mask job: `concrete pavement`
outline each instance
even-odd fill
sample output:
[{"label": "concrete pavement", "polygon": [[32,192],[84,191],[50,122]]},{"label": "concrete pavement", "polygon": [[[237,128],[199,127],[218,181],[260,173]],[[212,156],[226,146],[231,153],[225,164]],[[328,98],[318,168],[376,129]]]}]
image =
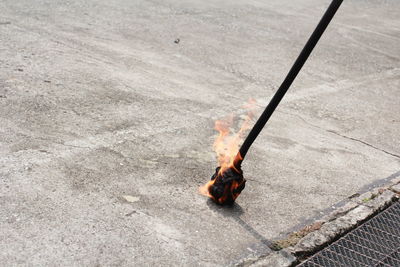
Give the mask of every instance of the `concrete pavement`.
[{"label": "concrete pavement", "polygon": [[218,266],[233,263],[249,255],[267,254],[269,241],[283,235],[347,197],[386,178],[400,175],[400,45],[399,3],[395,1],[345,1],[283,102],[249,152],[243,167],[248,184],[232,209],[216,207],[197,192],[199,186],[207,181],[217,164],[211,147],[216,134],[213,128],[214,120],[236,111],[250,97],[257,98],[261,111],[281,82],[329,3],[315,0],[289,1],[157,1],[86,1],[2,0],[0,4],[0,260],[4,265],[53,266],[57,265],[120,266],[178,265],[187,266]]}]

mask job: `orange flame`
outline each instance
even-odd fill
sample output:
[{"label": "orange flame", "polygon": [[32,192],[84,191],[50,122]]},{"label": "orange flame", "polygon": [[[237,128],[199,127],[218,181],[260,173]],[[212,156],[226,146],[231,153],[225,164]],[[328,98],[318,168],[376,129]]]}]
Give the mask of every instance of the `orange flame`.
[{"label": "orange flame", "polygon": [[205,184],[199,187],[199,193],[203,195],[208,197],[213,198],[213,197],[209,192],[209,187],[213,185],[215,181],[216,180],[211,180],[209,181]]},{"label": "orange flame", "polygon": [[[215,123],[215,128],[219,133],[213,144],[213,148],[217,155],[218,163],[220,167],[219,174],[222,175],[227,169],[232,167],[236,169],[234,163],[237,155],[239,156],[239,160],[243,160],[242,159],[239,153],[238,155],[240,145],[243,141],[244,135],[251,127],[251,123],[254,117],[254,113],[256,106],[256,99],[250,99],[246,104],[242,106],[242,109],[247,110],[247,114],[244,116],[240,116],[243,120],[240,128],[236,133],[232,127],[234,125],[235,117],[231,115],[221,120],[217,120]],[[208,189],[216,180],[212,180],[207,183],[199,188],[199,192],[205,196],[212,197],[209,193]]]}]

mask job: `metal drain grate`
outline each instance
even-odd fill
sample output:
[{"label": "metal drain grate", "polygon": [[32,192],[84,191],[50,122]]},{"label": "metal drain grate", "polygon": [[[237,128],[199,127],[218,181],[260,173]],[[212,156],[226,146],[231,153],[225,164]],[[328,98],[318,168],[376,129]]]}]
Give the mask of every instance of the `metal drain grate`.
[{"label": "metal drain grate", "polygon": [[393,266],[400,267],[400,202],[398,201],[385,210],[339,239],[298,266],[306,267],[325,266],[379,266],[386,267]]}]

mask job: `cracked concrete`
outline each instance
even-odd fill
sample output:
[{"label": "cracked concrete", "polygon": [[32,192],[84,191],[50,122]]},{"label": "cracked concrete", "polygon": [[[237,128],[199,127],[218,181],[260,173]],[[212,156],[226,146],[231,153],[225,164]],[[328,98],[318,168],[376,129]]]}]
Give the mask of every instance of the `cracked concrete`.
[{"label": "cracked concrete", "polygon": [[333,133],[342,137],[345,138],[358,142],[359,142],[374,149],[378,150],[382,152],[397,158],[400,158],[400,156],[396,154],[389,152],[383,149],[381,149],[373,145],[361,140],[355,138],[340,134],[336,132],[329,130],[329,132]]},{"label": "cracked concrete", "polygon": [[[243,167],[248,182],[236,205],[231,210],[215,206],[197,193],[198,187],[209,179],[216,166],[212,145],[215,136],[213,121],[236,111],[250,97],[257,99],[261,111],[283,79],[329,2],[313,0],[291,1],[130,1],[85,1],[5,0],[0,2],[0,213],[0,261],[5,265],[39,265],[140,266],[157,265],[206,266],[227,265],[247,257],[270,254],[269,242],[365,187],[399,171],[400,82],[399,4],[394,1],[346,1],[341,8],[280,106],[249,152]],[[133,202],[125,201],[122,197],[128,195],[140,200]]]}]

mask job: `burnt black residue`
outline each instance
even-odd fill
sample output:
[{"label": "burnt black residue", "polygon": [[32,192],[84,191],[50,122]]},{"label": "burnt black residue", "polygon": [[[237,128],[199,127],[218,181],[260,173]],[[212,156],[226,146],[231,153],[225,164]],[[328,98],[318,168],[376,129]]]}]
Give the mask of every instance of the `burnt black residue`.
[{"label": "burnt black residue", "polygon": [[211,178],[211,180],[215,180],[214,184],[209,187],[209,193],[212,195],[215,202],[221,205],[232,205],[241,192],[245,187],[245,183],[246,181],[243,176],[243,173],[240,168],[229,168],[221,174],[220,171],[220,167],[218,167],[215,172]]}]

